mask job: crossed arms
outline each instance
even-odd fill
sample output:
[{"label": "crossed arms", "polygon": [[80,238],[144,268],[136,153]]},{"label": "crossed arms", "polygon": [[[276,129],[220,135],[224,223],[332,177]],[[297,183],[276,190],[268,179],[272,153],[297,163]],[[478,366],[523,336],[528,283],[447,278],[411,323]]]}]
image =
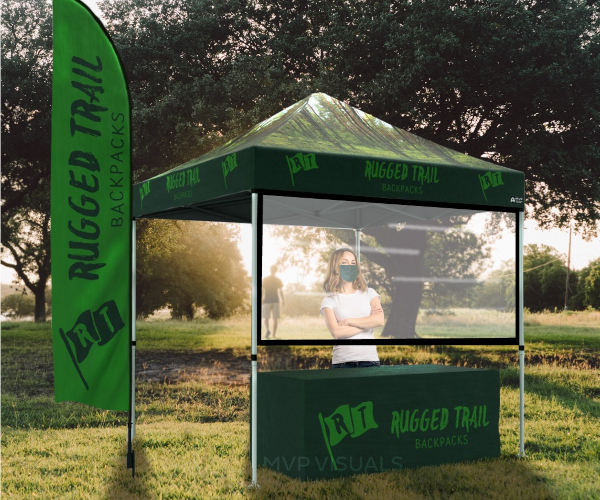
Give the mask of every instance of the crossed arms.
[{"label": "crossed arms", "polygon": [[323,309],[324,316],[327,327],[334,338],[339,339],[349,338],[361,332],[366,329],[383,326],[385,322],[383,310],[380,303],[379,297],[375,297],[370,301],[371,309],[370,315],[362,318],[348,318],[338,322],[333,309],[327,307]]}]

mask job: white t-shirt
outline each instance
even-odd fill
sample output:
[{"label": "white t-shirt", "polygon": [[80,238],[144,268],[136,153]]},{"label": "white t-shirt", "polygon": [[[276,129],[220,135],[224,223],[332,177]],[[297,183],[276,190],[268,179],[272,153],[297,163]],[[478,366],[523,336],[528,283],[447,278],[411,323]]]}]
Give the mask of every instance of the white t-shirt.
[{"label": "white t-shirt", "polygon": [[[371,313],[371,300],[379,295],[374,289],[368,288],[366,292],[357,291],[352,294],[330,294],[323,299],[321,306],[321,315],[324,315],[323,308],[332,308],[338,321],[350,318],[368,317]],[[352,361],[379,361],[376,345],[334,345],[333,350],[332,364],[336,364]],[[373,328],[363,330],[363,331],[344,340],[350,341],[353,339],[374,339]]]}]

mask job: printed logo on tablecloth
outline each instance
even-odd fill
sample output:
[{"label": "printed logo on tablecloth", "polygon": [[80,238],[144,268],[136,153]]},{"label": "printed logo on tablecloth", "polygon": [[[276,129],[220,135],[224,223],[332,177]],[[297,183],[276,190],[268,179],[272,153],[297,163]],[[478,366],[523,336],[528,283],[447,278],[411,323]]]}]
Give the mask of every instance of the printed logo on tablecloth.
[{"label": "printed logo on tablecloth", "polygon": [[372,401],[367,401],[351,408],[348,404],[339,406],[330,416],[326,417],[319,413],[319,418],[323,435],[334,469],[337,470],[337,465],[332,452],[332,447],[338,444],[346,437],[356,438],[362,435],[371,429],[376,429],[379,427],[374,418]]}]

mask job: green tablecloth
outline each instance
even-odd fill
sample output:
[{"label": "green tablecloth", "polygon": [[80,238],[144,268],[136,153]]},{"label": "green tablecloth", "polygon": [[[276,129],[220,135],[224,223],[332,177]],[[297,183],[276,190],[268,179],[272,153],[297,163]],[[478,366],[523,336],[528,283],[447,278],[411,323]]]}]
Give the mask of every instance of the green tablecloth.
[{"label": "green tablecloth", "polygon": [[257,433],[258,464],[301,479],[329,478],[361,473],[439,464],[499,456],[499,375],[497,371],[430,365],[415,365],[331,370],[307,370],[258,373]]}]

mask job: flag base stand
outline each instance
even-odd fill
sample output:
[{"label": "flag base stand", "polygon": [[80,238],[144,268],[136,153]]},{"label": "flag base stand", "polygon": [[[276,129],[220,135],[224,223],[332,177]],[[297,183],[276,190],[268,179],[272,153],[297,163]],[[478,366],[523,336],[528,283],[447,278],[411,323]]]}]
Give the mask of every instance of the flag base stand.
[{"label": "flag base stand", "polygon": [[133,435],[133,427],[132,421],[131,417],[128,423],[128,428],[127,451],[127,469],[132,469],[132,478],[136,477],[135,476],[135,453],[133,449],[132,443]]},{"label": "flag base stand", "polygon": [[132,469],[132,478],[136,477],[135,476],[135,452],[132,450],[127,453],[127,469]]}]

